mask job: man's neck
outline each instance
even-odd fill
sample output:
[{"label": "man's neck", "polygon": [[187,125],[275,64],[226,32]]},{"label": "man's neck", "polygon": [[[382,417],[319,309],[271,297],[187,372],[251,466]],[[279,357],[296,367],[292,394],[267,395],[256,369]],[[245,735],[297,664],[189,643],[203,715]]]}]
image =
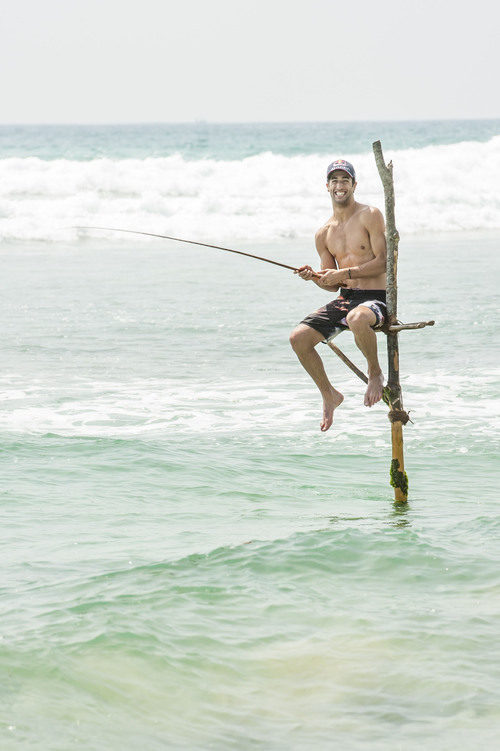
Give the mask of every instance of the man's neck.
[{"label": "man's neck", "polygon": [[332,202],[333,206],[333,218],[342,223],[346,222],[355,212],[357,204],[353,197],[351,202],[344,206],[339,206]]}]

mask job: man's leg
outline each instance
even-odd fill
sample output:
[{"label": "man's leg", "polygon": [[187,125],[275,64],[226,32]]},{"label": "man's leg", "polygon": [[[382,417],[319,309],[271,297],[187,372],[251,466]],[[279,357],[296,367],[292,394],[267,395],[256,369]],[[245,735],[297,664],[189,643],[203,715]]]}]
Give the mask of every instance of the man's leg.
[{"label": "man's leg", "polygon": [[326,374],[321,358],[315,349],[316,345],[325,338],[322,334],[306,324],[300,324],[290,335],[290,342],[301,363],[318,387],[323,397],[323,418],[320,427],[323,432],[329,429],[333,420],[333,412],[343,401],[343,395],[332,386]]},{"label": "man's leg", "polygon": [[356,344],[366,358],[368,367],[368,385],[364,400],[365,405],[371,407],[381,399],[383,392],[383,374],[380,367],[377,354],[377,341],[375,331],[371,328],[376,322],[376,317],[374,312],[370,308],[360,305],[355,308],[347,315],[346,320],[354,335]]}]

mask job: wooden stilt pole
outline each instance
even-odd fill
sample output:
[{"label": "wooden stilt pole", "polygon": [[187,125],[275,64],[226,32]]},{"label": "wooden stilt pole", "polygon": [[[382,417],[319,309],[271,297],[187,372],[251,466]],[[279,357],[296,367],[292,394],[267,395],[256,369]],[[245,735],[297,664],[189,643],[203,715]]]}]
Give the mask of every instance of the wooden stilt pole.
[{"label": "wooden stilt pole", "polygon": [[372,143],[376,163],[383,186],[385,199],[387,253],[387,296],[388,324],[387,328],[388,374],[387,390],[390,406],[389,418],[391,422],[392,456],[390,475],[396,503],[406,503],[408,496],[408,480],[404,467],[403,432],[403,425],[407,418],[403,405],[402,394],[399,377],[399,352],[398,335],[399,327],[397,323],[397,267],[399,235],[395,225],[395,205],[392,161],[387,166],[384,160],[380,140]]}]

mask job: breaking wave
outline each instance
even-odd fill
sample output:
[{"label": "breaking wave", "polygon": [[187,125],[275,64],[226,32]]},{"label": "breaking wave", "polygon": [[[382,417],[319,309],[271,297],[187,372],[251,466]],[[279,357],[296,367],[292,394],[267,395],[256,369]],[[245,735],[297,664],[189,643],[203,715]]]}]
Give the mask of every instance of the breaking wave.
[{"label": "breaking wave", "polygon": [[[212,159],[188,160],[179,155],[144,159],[44,160],[36,157],[0,159],[0,238],[5,241],[73,241],[83,236],[74,226],[85,225],[116,226],[207,240],[309,238],[329,215],[329,199],[324,188],[324,169],[332,155],[305,155],[287,156],[266,152],[240,160],[228,161]],[[395,164],[397,226],[400,232],[410,233],[500,228],[500,135],[485,142],[472,141],[389,152],[384,155]],[[343,154],[354,163],[358,174],[357,199],[383,208],[383,193],[372,154]]]}]

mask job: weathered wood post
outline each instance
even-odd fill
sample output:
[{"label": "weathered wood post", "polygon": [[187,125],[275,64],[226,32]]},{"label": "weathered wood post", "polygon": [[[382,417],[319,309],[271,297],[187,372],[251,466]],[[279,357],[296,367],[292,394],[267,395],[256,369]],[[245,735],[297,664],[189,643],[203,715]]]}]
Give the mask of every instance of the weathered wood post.
[{"label": "weathered wood post", "polygon": [[386,166],[383,156],[381,142],[377,141],[372,144],[376,163],[383,186],[385,198],[386,231],[387,247],[387,298],[388,320],[386,328],[387,338],[388,364],[388,379],[385,391],[390,407],[389,418],[391,422],[392,450],[392,458],[390,474],[391,484],[394,488],[395,501],[399,503],[406,503],[408,495],[408,480],[404,467],[403,434],[403,426],[408,419],[407,414],[404,410],[399,375],[399,355],[398,332],[389,328],[397,325],[397,269],[399,234],[395,225],[395,205],[392,161]]}]

